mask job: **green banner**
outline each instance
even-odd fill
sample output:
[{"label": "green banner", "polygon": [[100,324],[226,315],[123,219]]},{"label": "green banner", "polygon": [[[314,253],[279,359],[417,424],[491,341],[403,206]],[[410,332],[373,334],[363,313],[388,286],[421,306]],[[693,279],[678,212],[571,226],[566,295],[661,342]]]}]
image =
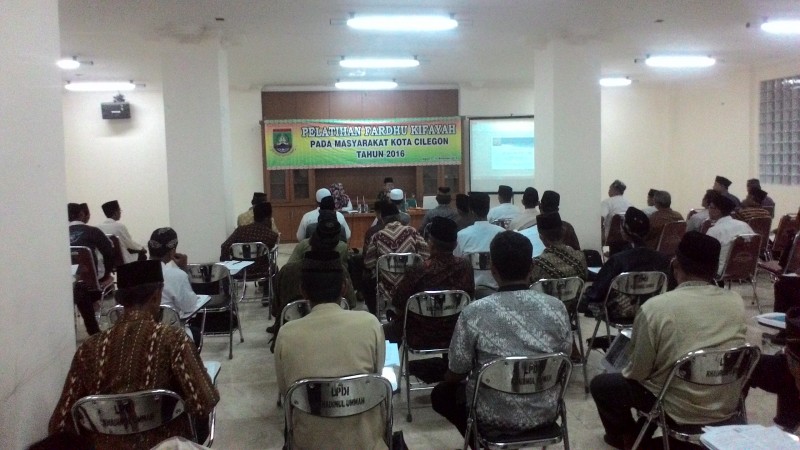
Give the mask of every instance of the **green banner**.
[{"label": "green banner", "polygon": [[362,120],[316,120],[264,121],[266,161],[267,170],[279,170],[299,168],[325,168],[391,166],[448,165],[461,165],[461,119],[457,117]]}]

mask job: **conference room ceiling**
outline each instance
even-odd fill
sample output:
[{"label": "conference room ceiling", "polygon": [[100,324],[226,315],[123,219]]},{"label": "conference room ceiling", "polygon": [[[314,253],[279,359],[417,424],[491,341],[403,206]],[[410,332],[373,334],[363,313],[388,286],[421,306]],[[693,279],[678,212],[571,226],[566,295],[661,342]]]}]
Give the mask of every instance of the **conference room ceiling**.
[{"label": "conference room ceiling", "polygon": [[[264,86],[331,87],[337,79],[350,79],[352,70],[340,68],[335,62],[342,56],[417,56],[422,64],[415,69],[367,70],[362,79],[389,78],[404,86],[461,86],[467,88],[532,86],[536,50],[544,48],[549,40],[558,39],[589,45],[599,54],[603,76],[622,75],[641,83],[677,82],[721,75],[727,72],[800,57],[800,36],[770,36],[758,28],[765,18],[800,18],[800,0],[463,0],[369,1],[312,0],[278,1],[228,0],[59,0],[62,57],[77,55],[80,60],[91,60],[95,64],[62,74],[65,80],[130,80],[147,84],[148,90],[161,88],[161,48],[178,43],[220,39],[227,52],[231,88],[246,90]],[[455,30],[438,33],[378,33],[351,30],[342,23],[352,13],[448,13],[461,22]],[[634,59],[661,52],[693,52],[718,58],[717,65],[709,69],[682,71],[649,68]]]}]

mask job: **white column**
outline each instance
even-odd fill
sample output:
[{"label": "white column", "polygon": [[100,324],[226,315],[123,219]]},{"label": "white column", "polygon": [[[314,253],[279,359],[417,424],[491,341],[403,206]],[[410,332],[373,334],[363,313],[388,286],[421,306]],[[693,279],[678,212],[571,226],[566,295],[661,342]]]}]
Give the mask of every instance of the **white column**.
[{"label": "white column", "polygon": [[60,56],[58,5],[57,0],[5,0],[2,6],[5,19],[0,30],[0,59],[3,67],[0,71],[0,180],[0,202],[3,210],[0,219],[3,241],[0,252],[4,267],[0,272],[0,435],[0,449],[21,449],[46,436],[48,420],[56,405],[75,349],[75,336],[66,209],[65,155],[63,144],[62,108],[62,87],[56,61]]},{"label": "white column", "polygon": [[573,225],[580,240],[581,248],[600,250],[600,209],[599,200],[601,196],[601,134],[600,88],[598,84],[600,70],[599,57],[590,44],[573,44],[562,41],[551,41],[544,50],[536,52],[535,63],[536,186],[541,191],[553,189],[561,195],[561,216]]},{"label": "white column", "polygon": [[175,45],[165,51],[163,62],[163,80],[170,225],[177,231],[179,238],[179,252],[188,254],[190,262],[206,262],[219,260],[219,246],[233,228],[235,220],[231,197],[231,164],[228,75],[226,54],[217,40],[197,44]]}]

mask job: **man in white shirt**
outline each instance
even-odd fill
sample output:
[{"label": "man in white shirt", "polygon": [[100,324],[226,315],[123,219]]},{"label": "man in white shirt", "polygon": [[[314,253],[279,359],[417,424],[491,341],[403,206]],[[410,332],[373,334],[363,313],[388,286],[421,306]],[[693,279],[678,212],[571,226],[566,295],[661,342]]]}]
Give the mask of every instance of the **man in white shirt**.
[{"label": "man in white shirt", "polygon": [[629,201],[623,197],[624,192],[626,189],[626,185],[619,180],[614,180],[609,187],[608,192],[609,197],[601,202],[601,225],[603,229],[603,237],[607,239],[609,232],[609,226],[614,215],[619,214],[624,214],[631,205]]},{"label": "man in white shirt", "polygon": [[687,231],[700,231],[704,222],[710,218],[708,208],[709,201],[715,194],[714,190],[708,189],[701,201],[701,206],[706,209],[698,210],[692,214],[691,212],[687,218]]},{"label": "man in white shirt", "polygon": [[527,187],[523,193],[522,202],[525,209],[512,220],[508,225],[507,229],[511,230],[520,231],[532,227],[536,225],[536,218],[539,213],[539,195],[537,190],[532,187]]},{"label": "man in white shirt", "polygon": [[[320,206],[322,202],[326,197],[330,197],[330,203],[333,204],[333,200],[331,192],[327,188],[322,188],[317,191],[315,196],[318,206],[317,208],[304,214],[299,224],[296,235],[298,242],[299,242],[307,238],[307,229],[308,225],[317,223],[319,214]],[[336,215],[337,219],[345,233],[345,239],[348,241],[351,235],[351,231],[345,220],[344,216],[337,210]]]},{"label": "man in white shirt", "polygon": [[[186,256],[177,253],[178,237],[174,229],[167,227],[154,230],[148,242],[150,259],[161,261],[162,272],[164,281],[161,298],[161,304],[172,307],[177,310],[180,316],[184,316],[194,311],[197,303],[197,296],[192,289],[187,272],[185,270],[188,262]],[[189,327],[191,334],[196,346],[199,346],[200,330],[193,327]]]},{"label": "man in white shirt", "polygon": [[[489,210],[490,200],[488,194],[475,192],[469,195],[470,208],[475,217],[475,223],[459,231],[457,237],[457,245],[453,255],[458,257],[474,253],[489,253],[491,242],[495,235],[505,231],[502,227],[489,223],[486,216]],[[476,298],[480,298],[496,291],[498,287],[497,283],[489,270],[481,270],[475,269],[474,274]]]},{"label": "man in white shirt", "polygon": [[718,240],[721,245],[721,249],[719,258],[718,275],[723,271],[733,242],[736,237],[743,234],[753,234],[754,232],[747,223],[734,219],[730,215],[735,207],[735,203],[726,195],[717,193],[709,202],[708,210],[711,219],[715,221],[714,225],[708,230],[706,234]]},{"label": "man in white shirt", "polygon": [[658,210],[655,206],[655,202],[654,198],[656,193],[658,190],[652,188],[648,191],[647,198],[647,206],[641,210],[649,217]]},{"label": "man in white shirt", "polygon": [[487,215],[487,219],[490,223],[500,220],[504,220],[511,221],[517,217],[520,213],[519,208],[512,204],[513,196],[513,190],[510,186],[504,185],[499,185],[497,194],[500,204],[489,211]]},{"label": "man in white shirt", "polygon": [[117,200],[113,200],[103,204],[102,209],[107,219],[97,226],[106,234],[113,235],[118,237],[122,248],[121,252],[125,263],[136,261],[140,258],[146,258],[147,251],[142,245],[133,240],[126,226],[119,221],[121,217],[121,209]]}]

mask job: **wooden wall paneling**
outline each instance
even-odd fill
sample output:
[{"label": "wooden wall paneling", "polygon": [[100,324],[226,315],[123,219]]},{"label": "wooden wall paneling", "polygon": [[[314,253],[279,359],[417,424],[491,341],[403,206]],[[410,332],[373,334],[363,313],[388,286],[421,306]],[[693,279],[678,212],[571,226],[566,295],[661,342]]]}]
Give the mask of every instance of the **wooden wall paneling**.
[{"label": "wooden wall paneling", "polygon": [[359,119],[364,117],[362,102],[362,93],[357,91],[338,91],[329,93],[330,99],[330,118],[335,119]]},{"label": "wooden wall paneling", "polygon": [[392,117],[401,118],[410,118],[423,117],[427,116],[427,104],[426,97],[428,91],[419,90],[417,91],[406,91],[402,92],[402,95],[397,95],[394,104],[394,113]]},{"label": "wooden wall paneling", "polygon": [[294,119],[327,119],[332,118],[330,114],[330,93],[326,92],[297,92],[297,115]]},{"label": "wooden wall paneling", "polygon": [[370,119],[393,118],[395,113],[394,103],[399,96],[398,93],[387,91],[367,91],[362,94],[363,113],[365,118]]},{"label": "wooden wall paneling", "polygon": [[294,92],[262,92],[262,118],[265,120],[281,120],[297,118],[297,97]]},{"label": "wooden wall paneling", "polygon": [[452,116],[458,116],[458,90],[432,90],[430,91],[425,91],[429,94],[426,97],[426,111],[424,116],[429,117]]}]

